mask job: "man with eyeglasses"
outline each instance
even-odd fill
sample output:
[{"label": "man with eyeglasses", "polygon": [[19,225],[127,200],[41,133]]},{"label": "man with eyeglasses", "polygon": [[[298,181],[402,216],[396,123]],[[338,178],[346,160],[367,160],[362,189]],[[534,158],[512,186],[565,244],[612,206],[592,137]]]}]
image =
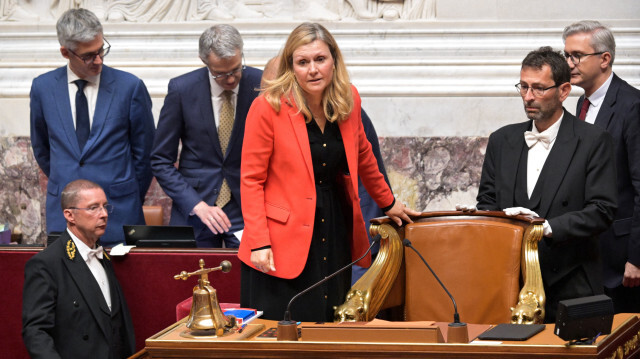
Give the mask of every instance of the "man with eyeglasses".
[{"label": "man with eyeglasses", "polygon": [[245,66],[243,54],[243,40],[237,29],[229,25],[219,24],[205,30],[199,40],[199,57],[206,66],[170,80],[167,94],[160,116],[151,158],[152,170],[162,188],[173,201],[170,225],[193,225],[198,247],[217,247],[238,248],[239,242],[236,233],[244,228],[240,202],[240,163],[246,115],[251,104],[258,94],[262,70]]},{"label": "man with eyeglasses", "polygon": [[640,312],[640,91],[617,76],[612,69],[615,56],[615,41],[612,31],[597,21],[584,20],[565,27],[563,34],[565,56],[572,72],[571,83],[584,89],[585,93],[579,99],[576,112],[579,118],[607,130],[614,138],[617,176],[618,208],[612,227],[600,235],[600,244],[603,261],[603,270],[605,293],[613,299],[616,313],[625,312]]},{"label": "man with eyeglasses", "polygon": [[545,218],[543,239],[539,243],[539,256],[546,299],[545,322],[554,322],[559,300],[595,295],[603,292],[597,235],[610,227],[616,207],[616,179],[612,140],[609,134],[597,127],[580,121],[564,109],[562,104],[571,91],[570,70],[563,56],[548,46],[529,53],[522,63],[519,82],[516,87],[523,100],[524,108],[529,121],[505,126],[490,135],[485,155],[476,208],[483,210],[503,210],[508,215],[524,214]]},{"label": "man with eyeglasses", "polygon": [[30,93],[31,125],[31,142],[36,160],[48,179],[47,189],[46,222],[48,233],[63,231],[66,226],[65,219],[57,208],[62,188],[68,183],[79,178],[87,178],[102,185],[111,203],[118,209],[111,218],[111,224],[102,237],[102,245],[110,247],[124,242],[123,224],[144,224],[142,204],[152,179],[149,159],[155,128],[151,107],[151,100],[143,81],[131,74],[103,65],[103,60],[109,53],[110,45],[103,35],[103,29],[97,17],[87,9],[72,9],[65,12],[58,21],[56,27],[62,56],[68,60],[68,64],[34,79]]},{"label": "man with eyeglasses", "polygon": [[108,202],[104,191],[98,184],[80,178],[68,184],[62,191],[60,204],[67,224],[66,229],[56,241],[28,261],[25,266],[22,313],[23,327],[22,333],[24,342],[31,358],[127,358],[134,353],[135,346],[133,325],[128,307],[108,256],[97,242],[105,233],[109,216],[113,208]]}]

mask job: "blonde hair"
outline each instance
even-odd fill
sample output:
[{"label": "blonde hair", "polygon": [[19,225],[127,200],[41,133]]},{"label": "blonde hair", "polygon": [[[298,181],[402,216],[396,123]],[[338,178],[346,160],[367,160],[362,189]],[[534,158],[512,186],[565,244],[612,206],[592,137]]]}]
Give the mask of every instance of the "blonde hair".
[{"label": "blonde hair", "polygon": [[353,100],[349,76],[341,53],[335,40],[328,30],[318,23],[303,23],[295,28],[289,36],[284,48],[278,57],[279,63],[276,78],[272,80],[266,80],[263,90],[265,98],[275,111],[279,112],[282,97],[287,102],[293,101],[308,123],[313,117],[307,104],[302,90],[296,79],[293,68],[293,53],[298,48],[318,40],[323,41],[329,48],[334,64],[333,79],[325,90],[322,101],[323,111],[328,121],[333,122],[347,119],[353,108]]}]

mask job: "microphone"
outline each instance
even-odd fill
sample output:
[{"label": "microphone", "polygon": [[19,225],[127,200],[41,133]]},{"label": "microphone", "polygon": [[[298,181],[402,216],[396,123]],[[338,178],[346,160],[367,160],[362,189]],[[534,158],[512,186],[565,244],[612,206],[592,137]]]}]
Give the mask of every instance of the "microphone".
[{"label": "microphone", "polygon": [[411,240],[404,238],[403,243],[404,246],[412,249],[420,258],[430,271],[434,277],[450,298],[453,304],[454,310],[454,321],[448,325],[447,343],[468,343],[468,338],[467,323],[461,323],[455,299],[433,270],[428,263],[416,248],[412,246]]},{"label": "microphone", "polygon": [[324,278],[292,297],[288,304],[284,315],[284,319],[278,323],[277,336],[277,340],[282,340],[297,341],[298,339],[297,327],[296,322],[291,320],[290,308],[293,302],[298,298],[338,275],[365,257],[371,250],[373,246],[381,240],[381,235],[379,234],[373,237],[370,245],[366,252],[360,257],[349,264],[339,269],[330,275]]}]

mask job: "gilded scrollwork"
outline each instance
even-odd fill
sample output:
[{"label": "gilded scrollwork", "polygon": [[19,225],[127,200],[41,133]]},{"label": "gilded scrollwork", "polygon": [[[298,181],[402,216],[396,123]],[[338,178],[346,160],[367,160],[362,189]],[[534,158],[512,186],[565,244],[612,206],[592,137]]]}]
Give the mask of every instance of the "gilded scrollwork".
[{"label": "gilded scrollwork", "polygon": [[545,314],[545,304],[546,300],[540,268],[538,254],[538,243],[543,234],[543,225],[532,225],[526,228],[522,248],[522,261],[521,261],[523,280],[524,283],[519,295],[518,302],[512,310],[512,317],[511,322],[518,324],[526,324],[543,323]]},{"label": "gilded scrollwork", "polygon": [[335,308],[334,320],[338,322],[349,321],[369,321],[373,319],[380,309],[398,274],[404,256],[404,248],[396,229],[387,223],[380,225],[371,225],[370,230],[372,237],[379,233],[381,237],[380,249],[375,260],[369,269],[352,287],[348,293],[343,304]]},{"label": "gilded scrollwork", "polygon": [[638,348],[638,345],[640,336],[640,332],[634,336],[624,344],[624,355],[627,356]]}]

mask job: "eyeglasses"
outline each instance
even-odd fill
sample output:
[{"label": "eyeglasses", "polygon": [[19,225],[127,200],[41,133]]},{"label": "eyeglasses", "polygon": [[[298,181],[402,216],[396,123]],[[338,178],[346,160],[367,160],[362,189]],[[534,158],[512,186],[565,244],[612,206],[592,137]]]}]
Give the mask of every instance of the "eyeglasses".
[{"label": "eyeglasses", "polygon": [[239,67],[227,73],[225,73],[211,72],[211,77],[215,80],[224,80],[232,76],[237,76],[238,73],[240,73],[246,69],[244,54],[242,54],[242,65]]},{"label": "eyeglasses", "polygon": [[74,55],[80,59],[87,65],[93,63],[98,56],[102,59],[106,56],[107,56],[110,50],[110,45],[108,41],[104,38],[103,39],[106,44],[106,46],[102,45],[104,46],[98,51],[94,53],[85,54],[81,56],[75,53],[73,50],[69,49],[67,50],[70,52]]},{"label": "eyeglasses", "polygon": [[605,53],[606,52],[598,52],[586,54],[574,53],[576,54],[570,54],[564,51],[564,55],[566,59],[570,59],[574,65],[578,65],[580,63],[581,59],[587,56],[598,55]]},{"label": "eyeglasses", "polygon": [[109,204],[105,204],[104,206],[96,205],[86,208],[70,207],[67,209],[81,210],[85,210],[91,215],[98,215],[103,209],[109,214],[113,212],[113,205]]},{"label": "eyeglasses", "polygon": [[524,97],[530,89],[535,97],[542,97],[547,90],[554,88],[559,87],[559,85],[556,85],[545,88],[539,87],[529,87],[529,86],[518,83],[519,84],[515,84],[515,86],[519,94]]}]

